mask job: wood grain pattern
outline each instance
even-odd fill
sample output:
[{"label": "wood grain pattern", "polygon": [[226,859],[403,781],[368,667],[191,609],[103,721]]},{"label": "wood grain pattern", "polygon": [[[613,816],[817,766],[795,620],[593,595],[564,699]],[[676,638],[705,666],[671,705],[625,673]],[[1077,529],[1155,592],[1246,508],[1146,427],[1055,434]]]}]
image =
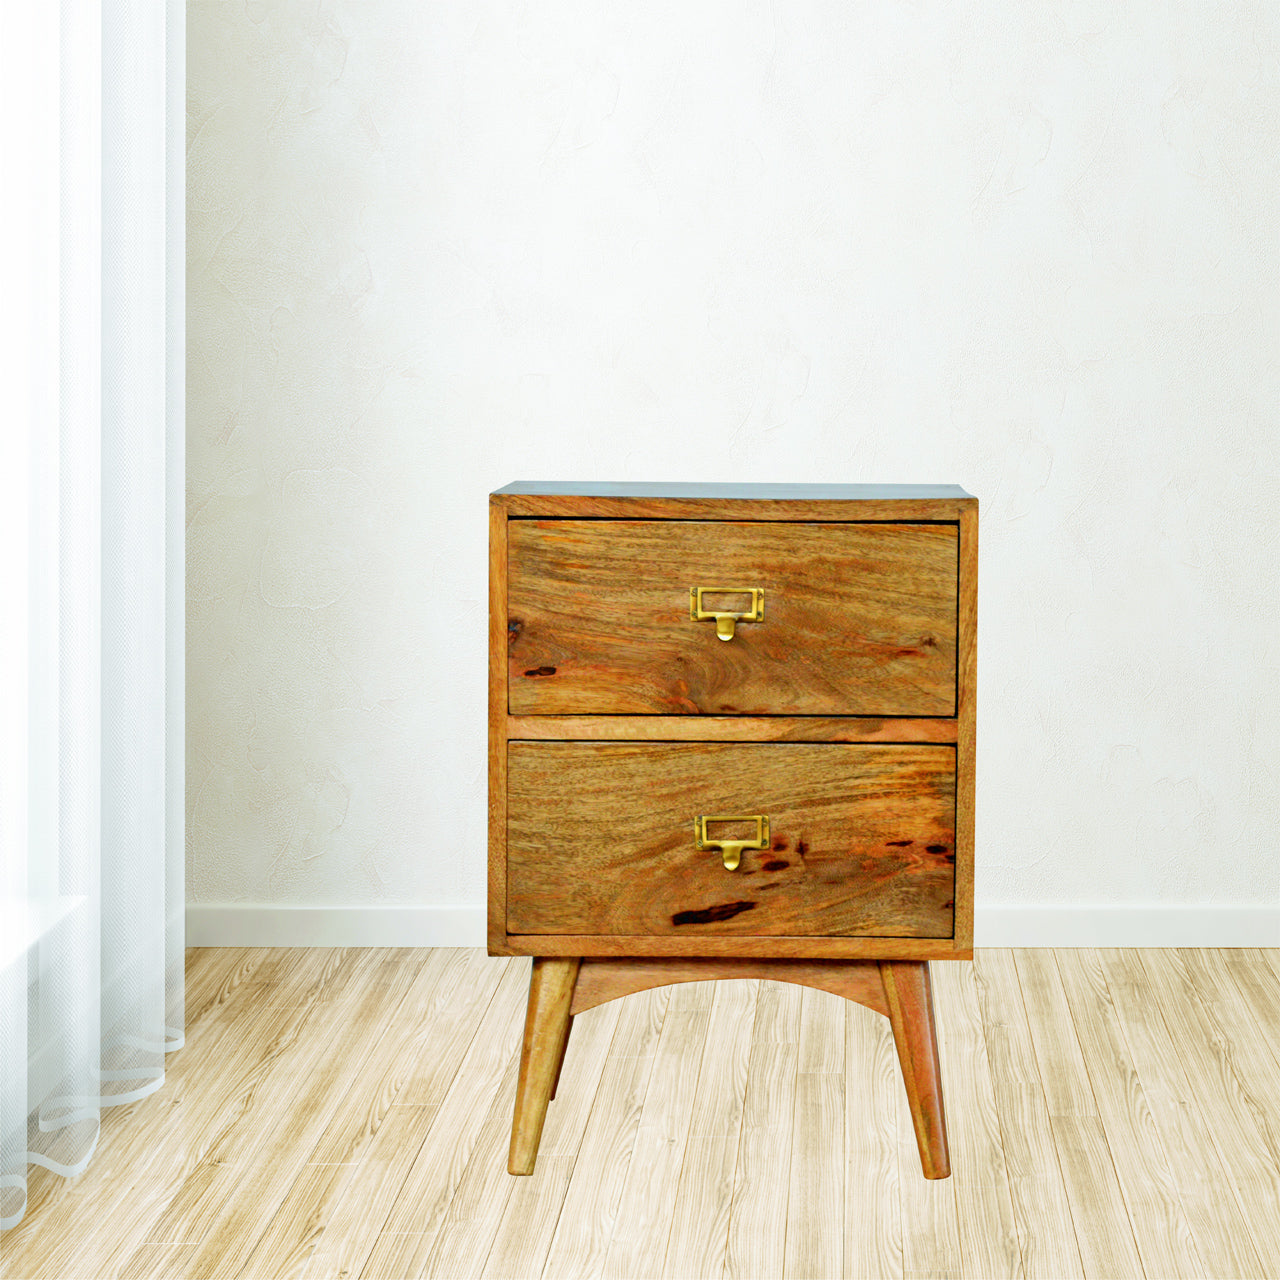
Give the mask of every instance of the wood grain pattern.
[{"label": "wood grain pattern", "polygon": [[759,987],[757,980],[717,981],[710,986],[714,994],[670,1232],[662,1273],[669,1280],[682,1280],[691,1275],[721,1274],[724,1270],[737,1155]]},{"label": "wood grain pattern", "polygon": [[794,1135],[791,1164],[785,1275],[789,1277],[838,1277],[843,1274],[844,1214],[843,1177],[844,1173],[845,1055],[845,1011],[843,1003],[826,992],[807,988],[802,993],[797,1066]]},{"label": "wood grain pattern", "polygon": [[1065,950],[1055,956],[1075,1030],[1089,1073],[1089,1080],[1129,1219],[1134,1225],[1135,1242],[1146,1274],[1171,1277],[1200,1277],[1208,1274],[1198,1253],[1177,1186],[1142,1083],[1136,1071],[1107,984],[1095,955]]},{"label": "wood grain pattern", "polygon": [[[804,1074],[842,1075],[845,1067],[845,1013],[843,1002],[827,991],[808,985],[801,995],[801,1013],[798,1046],[797,1070]],[[880,1003],[885,1003],[887,1017],[887,1004],[883,998],[883,979]],[[871,965],[867,965],[864,973],[868,978]]]},{"label": "wood grain pattern", "polygon": [[[941,746],[682,743],[660,744],[514,743],[510,747],[507,927],[520,934],[712,935],[950,936],[953,927],[954,865],[954,752]],[[772,833],[771,849],[747,852],[737,872],[726,872],[719,852],[695,849],[692,820],[699,814],[768,814]]]},{"label": "wood grain pattern", "polygon": [[[1179,1044],[1172,1039],[1159,995],[1153,991],[1138,952],[1109,949],[1094,953],[1110,992],[1131,1058],[1147,1097],[1201,1258],[1210,1276],[1252,1276],[1280,1272],[1280,1247],[1276,1248],[1269,1266],[1265,1267],[1253,1243],[1246,1219],[1250,1209],[1248,1184],[1237,1176],[1233,1161],[1218,1150],[1219,1127],[1212,1122],[1212,1102],[1184,1068]],[[1063,966],[1064,980],[1071,981],[1069,966]],[[1256,1005],[1253,1014],[1265,1011]],[[1207,1110],[1200,1100],[1211,1102]]]},{"label": "wood grain pattern", "polygon": [[[203,1135],[212,1115],[217,1115],[234,1080],[263,1066],[275,1040],[273,1027],[289,1015],[278,1009],[257,1008],[242,1002],[243,986],[224,1007],[207,1011],[204,1022],[189,1023],[184,1054],[175,1055],[167,1063],[164,1114],[158,1115],[150,1098],[132,1106],[104,1111],[99,1144],[91,1166],[95,1176],[67,1179],[36,1167],[29,1172],[27,1213],[19,1225],[0,1236],[4,1264],[12,1275],[34,1274],[42,1266],[52,1277],[74,1274],[73,1257],[92,1256],[103,1275],[108,1257],[114,1267],[145,1241],[150,1227],[173,1196],[186,1170],[198,1164],[198,1157],[182,1139],[183,1130],[169,1127],[176,1116],[194,1112],[195,1130]],[[202,1073],[193,1071],[194,1061],[217,1046],[219,1070]],[[34,1225],[53,1218],[61,1226],[56,1239],[47,1239],[35,1233]],[[124,1239],[115,1224],[127,1203],[135,1229]],[[193,1095],[189,1082],[198,1077],[205,1089]],[[129,1123],[140,1116],[150,1116],[150,1124]]]},{"label": "wood grain pattern", "polygon": [[844,1217],[843,1189],[844,1075],[797,1072],[795,1083],[795,1117],[791,1159],[784,1275],[790,1280],[822,1280],[843,1275]]},{"label": "wood grain pattern", "polygon": [[949,1178],[950,1168],[938,1050],[928,965],[919,962],[883,961],[880,966],[895,1044],[902,1072],[909,1110],[916,1136],[923,1174],[927,1180]]},{"label": "wood grain pattern", "polygon": [[[66,1230],[57,1239],[41,1242],[41,1258],[51,1276],[75,1275],[69,1258],[80,1249],[94,1256],[99,1274],[110,1275],[124,1266],[141,1243],[181,1243],[193,1239],[190,1232],[157,1230],[176,1202],[186,1198],[216,1212],[217,1200],[199,1195],[211,1183],[208,1153],[220,1146],[226,1151],[253,1129],[252,1121],[237,1133],[236,1118],[263,1102],[262,1079],[280,1067],[282,1077],[297,1069],[298,1054],[313,1051],[314,1032],[325,1027],[323,1016],[332,987],[366,975],[377,963],[373,953],[353,954],[345,964],[334,965],[332,952],[291,951],[275,973],[285,983],[297,972],[306,973],[313,1004],[284,1006],[258,1001],[254,983],[240,985],[234,997],[188,1029],[186,1048],[166,1065],[165,1104],[150,1127],[127,1123],[152,1101],[103,1112],[103,1122],[121,1125],[120,1140],[94,1154],[95,1180],[50,1178],[52,1193],[44,1200],[38,1182],[24,1222],[3,1236],[4,1261],[11,1274],[23,1275],[30,1269],[28,1225],[38,1222],[37,1208],[55,1212]],[[125,1216],[132,1228],[127,1234],[118,1227]],[[268,955],[259,971],[282,955]]]},{"label": "wood grain pattern", "polygon": [[1041,1081],[1044,1085],[1049,1115],[1098,1116],[1097,1106],[1067,1000],[1053,955],[1048,949],[1024,949],[1017,953],[1016,965]]},{"label": "wood grain pattern", "polygon": [[[416,1155],[392,1190],[393,1197],[389,1205],[383,1204],[381,1231],[363,1267],[363,1273],[378,1276],[409,1273],[423,1262],[463,1177],[495,1095],[512,1060],[526,985],[526,966],[518,964],[504,965],[495,993],[431,1123]],[[392,1264],[397,1253],[407,1268],[401,1273]],[[385,1237],[418,1236],[418,1240],[394,1242]]]},{"label": "wood grain pattern", "polygon": [[[979,1028],[989,1061],[995,1109],[998,1118],[1012,1210],[1024,1272],[1030,1280],[1080,1279],[1085,1274],[1077,1242],[1068,1195],[1064,1186],[1026,1008],[1013,951],[982,948],[975,956],[973,970],[980,1015]],[[961,1010],[955,1006],[943,1006],[953,1016]]]},{"label": "wood grain pattern", "polygon": [[188,1275],[188,1266],[197,1246],[193,1243],[181,1244],[144,1244],[133,1253],[128,1262],[117,1274],[117,1280],[170,1280],[174,1277]]},{"label": "wood grain pattern", "polygon": [[957,683],[957,771],[955,852],[956,856],[955,929],[956,946],[961,949],[971,948],[973,940],[973,891],[975,856],[975,805],[976,771],[978,542],[978,507],[976,501],[961,514],[959,533],[959,592]]},{"label": "wood grain pattern", "polygon": [[539,958],[533,960],[508,1166],[510,1174],[527,1175],[532,1173],[550,1096],[560,1073],[561,1063],[567,1044],[571,1002],[580,962],[577,958]]},{"label": "wood grain pattern", "polygon": [[1086,1276],[1144,1276],[1134,1234],[1134,1227],[1127,1215],[1114,1170],[1114,1165],[1100,1119],[1095,1116],[1062,1115],[1051,1117],[1055,1147],[1072,1208],[1072,1214]]},{"label": "wood grain pattern", "polygon": [[653,937],[598,935],[508,935],[508,954],[526,956],[543,955],[669,957],[739,957],[756,954],[779,958],[853,960],[858,959],[967,960],[973,957],[972,951],[956,950],[951,939],[778,937],[754,941],[740,936],[718,937]]},{"label": "wood grain pattern", "polygon": [[[400,948],[382,955],[364,983],[345,983],[341,995],[322,1008],[325,1020],[318,1018],[316,1035],[300,1040],[288,1075],[279,1070],[278,1083],[292,1103],[290,1111],[283,1115],[264,1091],[236,1117],[204,1167],[212,1194],[189,1205],[190,1223],[202,1223],[198,1247],[185,1266],[192,1280],[239,1274],[253,1250],[254,1232],[249,1223],[270,1222],[283,1205],[298,1172],[287,1157],[297,1143],[307,1149],[316,1147],[342,1098],[341,1083],[361,1073],[387,1029],[382,1010],[399,1006],[426,957],[421,951]],[[340,1026],[351,1037],[348,1052],[340,1056],[328,1051],[328,1042]],[[241,1171],[256,1170],[256,1175],[246,1180]]]},{"label": "wood grain pattern", "polygon": [[[759,522],[525,520],[508,522],[508,706],[515,715],[667,714],[951,716],[955,708],[958,533],[950,524],[772,524]],[[694,586],[763,588],[765,595],[764,621],[739,623],[733,640],[718,640],[713,622],[690,620],[689,591]],[[738,608],[741,601],[726,599],[710,607]]]},{"label": "wood grain pattern", "polygon": [[972,496],[926,496],[923,492],[914,497],[826,498],[817,508],[811,498],[795,496],[688,497],[682,496],[619,496],[564,493],[525,494],[501,492],[493,496],[511,518],[552,518],[719,520],[763,520],[779,522],[807,522],[815,519],[815,510],[824,521],[860,521],[905,522],[944,521],[956,522],[977,503]]},{"label": "wood grain pattern", "polygon": [[709,1011],[669,1008],[664,1021],[611,1237],[602,1275],[608,1278],[633,1275],[661,1276],[675,1209],[676,1197],[710,1017]]},{"label": "wood grain pattern", "polygon": [[1134,1226],[1127,1213],[1081,1047],[1051,950],[1024,950],[1017,953],[1017,967],[1040,1075],[1048,1106],[1053,1139],[1075,1223],[1075,1233],[1086,1275],[1144,1275],[1134,1236]]},{"label": "wood grain pattern", "polygon": [[897,1111],[899,1177],[898,1181],[903,1237],[903,1275],[906,1280],[959,1280],[966,1272],[959,1229],[956,1178],[928,1179],[920,1177],[918,1149],[909,1108],[904,1106]]},{"label": "wood grain pattern", "polygon": [[725,1276],[737,1280],[783,1276],[788,1219],[791,1162],[794,1135],[799,991],[787,992],[783,1008],[794,1006],[796,1031],[789,1042],[765,1037],[787,1026],[791,1019],[769,1019],[765,996],[768,986],[762,986],[748,1067],[743,1114],[726,1246]]},{"label": "wood grain pattern", "polygon": [[484,1265],[483,1280],[523,1280],[541,1274],[579,1156],[608,1059],[608,1053],[616,1031],[621,1006],[612,1003],[578,1019],[573,1052],[567,1059],[564,1074],[564,1096],[557,1106],[550,1108],[541,1144],[536,1175],[528,1178],[506,1178],[510,1188],[506,1208],[494,1229],[492,1246]]},{"label": "wood grain pattern", "polygon": [[631,957],[617,960],[590,958],[583,961],[571,1006],[574,1013],[653,987],[690,982],[768,979],[818,989],[864,1005],[888,1016],[882,981],[876,962],[860,961],[845,962],[696,958],[648,959]]},{"label": "wood grain pattern", "polygon": [[508,1124],[517,1085],[517,1060],[513,1054],[485,1117],[484,1124],[463,1174],[418,1272],[438,1280],[474,1280],[485,1264],[494,1243],[494,1223],[501,1220],[508,1199],[519,1180],[507,1176],[502,1158],[509,1139]]},{"label": "wood grain pattern", "polygon": [[[243,1269],[254,1277],[288,1272],[305,1263],[366,1157],[374,1148],[382,1127],[388,1122],[422,1055],[430,1053],[435,1071],[455,1071],[469,1040],[474,1034],[501,969],[471,949],[440,949],[429,952],[396,1010],[396,1017],[415,1030],[411,1040],[383,1032],[358,1072],[349,1073],[349,1086],[280,1207],[257,1242]],[[460,1042],[441,1006],[445,1004],[469,1015],[468,1038]]]},{"label": "wood grain pattern", "polygon": [[[849,938],[799,933],[758,948],[753,942],[734,945],[730,931],[683,938],[593,933],[522,933],[510,925],[500,934],[496,920],[506,902],[506,845],[490,827],[490,949],[493,954],[708,956],[740,956],[744,949],[793,958],[968,958],[972,955],[973,743],[975,733],[977,501],[953,486],[698,486],[568,485],[515,485],[491,498],[491,609],[502,614],[501,628],[491,625],[491,750],[503,759],[491,765],[491,798],[504,805],[507,741],[798,742],[955,743],[958,767],[955,807],[955,874],[951,936],[936,940],[892,935]],[[957,605],[954,716],[783,716],[771,707],[766,715],[672,715],[507,715],[501,734],[492,734],[496,699],[507,700],[508,667],[497,662],[496,638],[507,635],[507,600],[498,598],[499,567],[505,583],[508,532],[519,538],[538,521],[532,516],[597,528],[610,522],[668,526],[746,521],[761,537],[848,522],[882,536],[894,531],[885,526],[915,524],[925,531],[949,530],[954,542],[956,579],[948,587]],[[733,641],[713,643],[727,650],[749,633],[745,624]],[[556,679],[546,675],[524,677],[523,682]]]},{"label": "wood grain pattern", "polygon": [[621,1213],[625,1183],[670,996],[669,988],[647,991],[621,1004],[618,1022],[563,1204],[573,1206],[572,1213],[561,1213],[542,1271],[545,1276],[569,1279],[602,1276],[615,1224]]},{"label": "wood grain pattern", "polygon": [[507,738],[514,740],[598,740],[812,742],[957,743],[960,722],[954,718],[778,716],[743,717],[733,716],[555,716],[507,716]]},{"label": "wood grain pattern", "polygon": [[1219,1003],[1188,961],[1189,952],[1145,950],[1135,961],[1145,973],[1145,987],[1160,1008],[1190,1085],[1190,1097],[1202,1104],[1210,1118],[1213,1139],[1250,1227],[1251,1241],[1267,1274],[1280,1274],[1280,1236],[1272,1229],[1259,1230],[1258,1224],[1280,1222],[1280,1145],[1275,1136],[1280,1129],[1280,1090],[1273,1074],[1262,1011],[1250,1007],[1248,1018],[1257,1029],[1235,1023],[1231,1006]]},{"label": "wood grain pattern", "polygon": [[[892,1280],[903,1275],[903,1230],[899,1181],[900,1174],[898,1145],[899,1115],[906,1103],[891,1028],[886,1018],[873,1017],[864,1009],[845,1006],[845,1025],[844,1206],[845,1210],[844,1277],[848,1280]],[[918,1159],[913,1145],[902,1173],[913,1179],[918,1179]]]},{"label": "wood grain pattern", "polygon": [[507,759],[505,718],[507,713],[507,589],[508,556],[506,511],[502,499],[491,496],[489,510],[489,597],[488,636],[489,658],[488,691],[488,834],[487,935],[490,954],[506,954],[505,940],[507,789]]},{"label": "wood grain pattern", "polygon": [[948,1104],[948,1141],[954,1166],[969,1171],[966,1177],[953,1179],[962,1256],[968,1269],[976,1266],[985,1276],[1019,1278],[1025,1273],[1011,1202],[1008,1174],[973,965],[965,964],[935,964],[929,970],[938,1007],[952,1009],[957,1016],[935,1019]]}]

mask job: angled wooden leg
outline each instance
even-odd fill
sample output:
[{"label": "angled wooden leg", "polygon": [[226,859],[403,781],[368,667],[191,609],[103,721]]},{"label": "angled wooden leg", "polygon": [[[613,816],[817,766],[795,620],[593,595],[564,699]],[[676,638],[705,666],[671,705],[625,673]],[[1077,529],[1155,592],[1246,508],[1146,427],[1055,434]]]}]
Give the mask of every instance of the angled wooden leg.
[{"label": "angled wooden leg", "polygon": [[933,1014],[928,964],[920,961],[880,961],[880,968],[889,1015],[918,1145],[924,1176],[929,1179],[947,1178],[950,1171],[937,1042]]},{"label": "angled wooden leg", "polygon": [[566,1020],[561,1044],[558,1053],[555,1076],[551,1086],[550,1099],[553,1100],[557,1097],[558,1087],[568,1043],[570,1038],[573,1022],[572,1013]]},{"label": "angled wooden leg", "polygon": [[567,1043],[570,1008],[581,959],[535,957],[533,962],[508,1165],[511,1175],[527,1175],[533,1172],[548,1103],[553,1092]]}]

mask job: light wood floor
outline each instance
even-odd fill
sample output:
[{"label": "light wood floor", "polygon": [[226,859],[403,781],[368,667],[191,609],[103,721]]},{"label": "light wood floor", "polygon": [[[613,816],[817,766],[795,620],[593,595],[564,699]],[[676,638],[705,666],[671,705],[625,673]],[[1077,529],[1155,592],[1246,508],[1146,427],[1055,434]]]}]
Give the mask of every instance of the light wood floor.
[{"label": "light wood floor", "polygon": [[188,1036],[160,1093],[107,1116],[95,1163],[75,1182],[36,1171],[27,1219],[0,1240],[0,1274],[9,1279],[46,1277],[453,1277],[523,1280],[534,1277],[1065,1277],[1280,1277],[1280,951],[980,951],[976,963],[933,965],[954,1176],[932,1184],[921,1178],[887,1019],[825,993],[772,983],[693,984],[644,993],[579,1015],[533,1177],[514,1179],[504,1171],[528,966],[466,950],[208,950],[189,953]]}]

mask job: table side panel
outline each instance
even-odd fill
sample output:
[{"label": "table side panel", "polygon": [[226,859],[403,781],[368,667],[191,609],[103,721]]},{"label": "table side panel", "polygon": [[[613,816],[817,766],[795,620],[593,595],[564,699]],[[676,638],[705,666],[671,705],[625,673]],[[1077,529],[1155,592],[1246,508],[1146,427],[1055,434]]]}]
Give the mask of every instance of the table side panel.
[{"label": "table side panel", "polygon": [[960,525],[957,721],[956,868],[956,917],[955,934],[957,945],[972,948],[974,920],[975,808],[976,768],[978,526],[978,511],[976,503],[962,517]]},{"label": "table side panel", "polygon": [[514,954],[506,943],[507,757],[507,540],[508,523],[505,505],[500,499],[491,496],[489,512],[489,667],[488,690],[488,801],[487,944],[490,955]]}]

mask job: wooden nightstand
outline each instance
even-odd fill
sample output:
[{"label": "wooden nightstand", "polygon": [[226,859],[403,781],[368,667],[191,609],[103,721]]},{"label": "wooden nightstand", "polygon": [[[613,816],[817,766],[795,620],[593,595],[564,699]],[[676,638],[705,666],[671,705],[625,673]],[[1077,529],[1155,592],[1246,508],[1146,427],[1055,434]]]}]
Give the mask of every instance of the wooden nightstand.
[{"label": "wooden nightstand", "polygon": [[879,486],[518,483],[490,496],[489,953],[534,956],[509,1164],[512,1174],[530,1174],[575,1013],[626,994],[681,981],[743,977],[783,980],[832,991],[886,1015],[891,1021],[926,1178],[950,1174],[927,961],[971,958],[978,501],[954,486]]}]

